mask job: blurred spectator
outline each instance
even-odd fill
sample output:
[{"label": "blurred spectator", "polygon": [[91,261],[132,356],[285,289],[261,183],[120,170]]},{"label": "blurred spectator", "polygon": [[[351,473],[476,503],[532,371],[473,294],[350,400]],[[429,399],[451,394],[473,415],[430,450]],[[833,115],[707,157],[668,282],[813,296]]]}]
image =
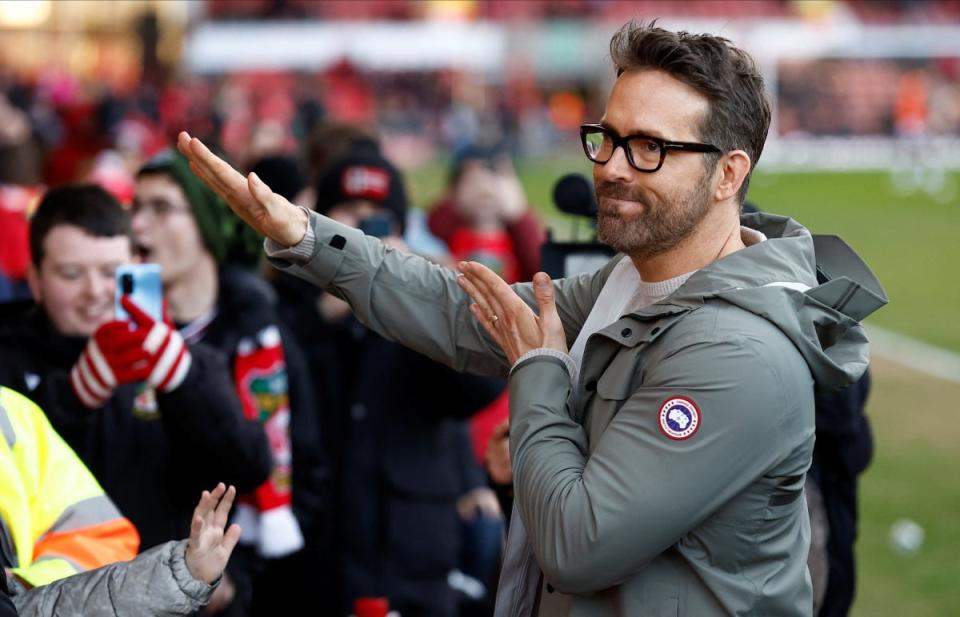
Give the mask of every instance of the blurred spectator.
[{"label": "blurred spectator", "polygon": [[0,184],[8,185],[31,186],[40,184],[40,176],[42,164],[42,153],[35,138],[31,121],[27,113],[10,102],[6,95],[0,92]]},{"label": "blurred spectator", "polygon": [[303,564],[304,530],[316,524],[326,470],[317,447],[319,440],[313,420],[313,400],[303,359],[291,338],[283,334],[276,312],[276,297],[268,285],[250,270],[259,256],[262,240],[229,211],[228,205],[192,174],[185,159],[176,151],[166,151],[147,162],[138,174],[132,224],[137,250],[145,261],[161,264],[163,283],[173,320],[187,341],[208,343],[226,355],[246,417],[261,424],[272,450],[273,468],[267,481],[240,498],[236,517],[244,531],[228,573],[237,593],[228,610],[230,615],[246,614],[254,602],[255,577],[283,572],[291,576],[283,593],[276,591],[265,600],[276,610],[310,592],[310,564]]},{"label": "blurred spectator", "polygon": [[926,76],[922,70],[912,70],[900,76],[896,94],[894,114],[895,120],[895,128],[898,134],[908,137],[925,134],[928,124],[928,88]]},{"label": "blurred spectator", "polygon": [[[507,153],[496,147],[471,146],[457,154],[452,167],[447,193],[430,209],[428,221],[431,232],[446,242],[455,261],[477,261],[487,266],[510,283],[530,280],[540,267],[540,247],[544,239],[544,231],[534,215]],[[471,436],[476,459],[481,461],[494,427],[508,417],[508,398],[505,394],[490,406],[480,411],[471,421]]]},{"label": "blurred spectator", "polygon": [[432,232],[447,243],[455,260],[479,260],[510,282],[527,281],[539,270],[539,250],[544,238],[543,230],[533,213],[507,154],[497,147],[471,146],[456,154],[446,194],[430,208],[429,225]]},{"label": "blurred spectator", "polygon": [[331,119],[338,121],[361,124],[369,123],[374,118],[375,108],[375,98],[373,90],[369,82],[356,67],[345,60],[325,71],[325,90],[326,94],[324,105]]},{"label": "blurred spectator", "polygon": [[[331,597],[330,583],[315,576],[318,565],[329,561],[330,523],[330,497],[326,479],[328,470],[320,434],[320,418],[313,403],[297,406],[292,418],[292,433],[294,437],[294,507],[304,532],[305,550],[295,559],[284,560],[283,567],[266,568],[254,583],[254,614],[271,614],[280,608],[291,612],[318,597]],[[313,355],[309,333],[318,317],[315,310],[317,289],[298,278],[269,267],[265,274],[274,287],[276,313],[280,323],[285,346],[295,351],[300,358],[294,362],[304,373],[298,380],[302,385],[310,381],[309,371],[316,360]],[[291,201],[304,190],[305,178],[297,161],[291,157],[273,156],[256,161],[251,171]],[[302,589],[290,588],[294,580]]]},{"label": "blurred spectator", "polygon": [[26,113],[11,104],[5,95],[0,91],[0,302],[30,298],[26,278],[29,261],[28,234],[28,220],[43,190],[39,185],[42,160],[40,149],[33,136],[30,120]]},{"label": "blurred spectator", "polygon": [[96,186],[64,186],[47,192],[30,224],[32,260],[28,278],[36,302],[5,306],[0,321],[0,382],[27,393],[42,406],[52,425],[73,448],[124,513],[138,527],[144,548],[188,535],[195,494],[221,477],[246,488],[257,485],[268,474],[270,461],[267,441],[256,423],[245,421],[223,360],[216,351],[197,345],[183,346],[183,341],[168,325],[140,313],[133,305],[126,305],[134,321],[114,321],[115,268],[133,261],[129,215],[112,196]]},{"label": "blurred spectator", "polygon": [[377,136],[373,132],[356,125],[337,122],[325,122],[315,126],[309,135],[304,148],[304,157],[306,165],[305,186],[291,198],[292,202],[307,208],[313,208],[317,200],[316,189],[317,183],[331,162],[345,155],[357,142],[366,141],[378,146]]},{"label": "blurred spectator", "polygon": [[98,118],[94,113],[94,104],[86,102],[72,104],[61,111],[61,115],[64,131],[62,140],[47,154],[44,174],[47,184],[52,186],[80,180],[90,168],[97,153],[108,146],[107,131],[97,123]]},{"label": "blurred spectator", "polygon": [[28,238],[29,217],[42,195],[42,187],[36,187],[0,184],[0,302],[27,300],[30,296],[26,279],[30,260]]},{"label": "blurred spectator", "polygon": [[102,150],[92,161],[91,168],[87,173],[84,180],[98,185],[114,195],[121,204],[129,207],[134,195],[134,177],[120,153],[114,150]]},{"label": "blurred spectator", "polygon": [[[331,577],[339,597],[336,610],[348,612],[355,597],[384,595],[401,615],[457,615],[458,595],[449,582],[459,583],[460,551],[462,544],[458,508],[468,517],[488,517],[496,512],[496,502],[473,461],[462,419],[502,393],[503,381],[461,375],[382,338],[357,323],[345,302],[326,294],[319,299],[320,318],[298,321],[298,328],[315,330],[309,335],[314,379],[321,397],[325,443],[332,460],[336,485],[333,557],[320,579]],[[400,174],[368,143],[334,162],[319,181],[316,209],[344,223],[380,235],[394,250],[407,250],[400,236],[408,205]]]},{"label": "blurred spectator", "polygon": [[816,441],[812,465],[807,477],[819,488],[827,526],[826,545],[827,565],[826,582],[819,617],[846,617],[853,603],[856,585],[855,543],[858,535],[858,512],[859,478],[869,465],[873,454],[873,439],[870,424],[864,412],[871,385],[871,377],[868,370],[858,382],[835,393],[816,395]]}]

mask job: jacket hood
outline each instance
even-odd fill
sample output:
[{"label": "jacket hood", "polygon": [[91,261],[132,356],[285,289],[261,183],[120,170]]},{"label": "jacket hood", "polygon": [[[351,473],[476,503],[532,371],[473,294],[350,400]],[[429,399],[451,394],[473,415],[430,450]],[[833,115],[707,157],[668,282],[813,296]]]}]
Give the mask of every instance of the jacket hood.
[{"label": "jacket hood", "polygon": [[741,215],[741,225],[765,234],[767,239],[733,253],[694,273],[666,302],[678,305],[698,305],[711,298],[723,300],[764,318],[776,325],[790,339],[806,360],[819,391],[824,392],[840,388],[858,379],[866,369],[869,361],[868,342],[859,322],[889,301],[887,296],[873,273],[848,245],[836,236],[814,236],[804,227],[790,218],[764,213],[753,213]]}]

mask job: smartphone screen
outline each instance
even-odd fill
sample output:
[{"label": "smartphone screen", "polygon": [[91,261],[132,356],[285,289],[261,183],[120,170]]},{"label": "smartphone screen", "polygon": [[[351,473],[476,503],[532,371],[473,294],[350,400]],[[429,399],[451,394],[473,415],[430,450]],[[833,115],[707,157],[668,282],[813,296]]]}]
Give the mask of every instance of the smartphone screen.
[{"label": "smartphone screen", "polygon": [[129,264],[118,267],[116,271],[115,311],[117,320],[127,320],[131,318],[123,308],[120,301],[122,295],[128,295],[133,302],[156,321],[162,321],[162,286],[160,274],[160,266],[156,264]]}]

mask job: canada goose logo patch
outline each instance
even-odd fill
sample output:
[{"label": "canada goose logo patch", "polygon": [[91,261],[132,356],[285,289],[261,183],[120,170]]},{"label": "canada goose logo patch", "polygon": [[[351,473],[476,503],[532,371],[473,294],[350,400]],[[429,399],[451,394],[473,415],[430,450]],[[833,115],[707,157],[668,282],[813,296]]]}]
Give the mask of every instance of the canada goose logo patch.
[{"label": "canada goose logo patch", "polygon": [[701,412],[692,399],[680,396],[668,398],[661,406],[659,413],[659,424],[661,432],[672,440],[686,440],[693,436],[699,428],[701,423]]}]

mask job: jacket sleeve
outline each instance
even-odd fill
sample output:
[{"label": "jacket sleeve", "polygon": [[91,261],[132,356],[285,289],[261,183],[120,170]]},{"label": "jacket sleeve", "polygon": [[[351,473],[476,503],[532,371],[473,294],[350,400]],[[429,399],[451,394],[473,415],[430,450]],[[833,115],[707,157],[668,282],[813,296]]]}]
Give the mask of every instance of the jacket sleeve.
[{"label": "jacket sleeve", "polygon": [[31,585],[42,585],[69,575],[133,557],[139,548],[139,535],[130,521],[124,518],[77,456],[52,428],[40,409],[28,399],[8,389],[0,389],[0,413],[7,414],[16,430],[10,452],[16,467],[4,473],[7,483],[18,483],[22,500],[10,505],[3,515],[12,535],[19,566],[12,569],[17,576]]},{"label": "jacket sleeve", "polygon": [[251,490],[263,482],[269,475],[273,462],[266,435],[258,422],[246,418],[234,385],[232,373],[223,354],[199,342],[190,346],[192,357],[191,367],[183,383],[172,392],[156,394],[164,423],[181,463],[190,467],[193,486],[208,487],[220,482],[235,485],[240,492]]},{"label": "jacket sleeve", "polygon": [[[509,367],[501,349],[483,330],[469,311],[470,298],[458,287],[455,272],[414,255],[387,248],[377,239],[318,214],[310,213],[311,223],[316,240],[312,256],[306,264],[271,257],[273,265],[307,280],[349,302],[355,316],[365,325],[379,334],[460,371],[491,375],[505,375]],[[556,303],[570,345],[578,333],[616,260],[612,261],[600,271],[557,281]],[[537,307],[531,283],[513,285],[514,289],[529,306]]]},{"label": "jacket sleeve", "polygon": [[82,615],[86,617],[115,617],[121,615],[142,615],[158,617],[190,615],[207,604],[217,584],[209,585],[192,577],[186,565],[185,558],[186,540],[162,544],[142,554],[133,560],[114,564],[26,591],[13,597],[20,617],[49,617],[65,615]]},{"label": "jacket sleeve", "polygon": [[[519,365],[511,376],[511,416],[510,439],[516,503],[547,581],[566,593],[591,593],[624,582],[798,447],[812,446],[812,381],[800,358],[792,371],[782,371],[778,354],[758,340],[696,341],[674,351],[644,375],[643,385],[630,393],[630,375],[613,375],[609,366],[591,395],[624,403],[589,452],[586,434],[570,409],[570,376],[560,360],[538,356]],[[662,427],[661,411],[671,409],[678,399],[691,401],[698,411],[695,432],[685,438],[669,437]],[[811,416],[801,432],[790,418],[805,413]]]}]

